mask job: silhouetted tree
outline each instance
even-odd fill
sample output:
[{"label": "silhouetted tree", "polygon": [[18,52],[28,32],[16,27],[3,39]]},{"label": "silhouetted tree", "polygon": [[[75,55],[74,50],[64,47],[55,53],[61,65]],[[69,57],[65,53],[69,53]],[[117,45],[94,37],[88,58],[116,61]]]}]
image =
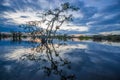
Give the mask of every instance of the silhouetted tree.
[{"label": "silhouetted tree", "polygon": [[[77,8],[73,6],[72,6],[67,2],[68,3],[61,4],[61,7],[60,8],[50,9],[42,13],[38,13],[38,15],[42,16],[39,18],[42,20],[38,21],[30,21],[25,23],[27,24],[20,25],[26,29],[29,29],[27,30],[31,31],[31,35],[33,36],[37,36],[35,35],[38,34],[42,36],[45,36],[44,39],[41,40],[45,40],[43,42],[47,41],[45,42],[49,41],[47,40],[49,39],[56,34],[57,30],[59,30],[61,26],[62,26],[64,22],[72,21],[72,14],[69,13],[68,15],[68,11],[76,11],[79,9]],[[44,23],[44,26],[43,27],[45,26],[48,28],[44,29],[43,30],[42,26]],[[38,26],[40,27],[38,30]]]}]

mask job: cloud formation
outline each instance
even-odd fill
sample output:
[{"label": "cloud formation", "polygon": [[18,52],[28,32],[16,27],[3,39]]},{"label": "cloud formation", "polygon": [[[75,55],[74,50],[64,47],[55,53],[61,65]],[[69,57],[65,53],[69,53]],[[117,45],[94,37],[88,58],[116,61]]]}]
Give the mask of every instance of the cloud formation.
[{"label": "cloud formation", "polygon": [[0,3],[0,31],[4,31],[4,29],[9,28],[8,26],[16,27],[18,25],[27,22],[25,21],[35,20],[39,20],[39,16],[36,14],[39,12],[41,12],[48,9],[52,9],[56,7],[59,7],[62,3],[66,2],[70,2],[72,6],[73,5],[77,7],[79,7],[80,10],[77,12],[70,12],[68,13],[72,13],[74,17],[73,20],[72,25],[70,26],[65,26],[66,24],[62,27],[61,31],[68,31],[68,33],[78,33],[76,34],[85,33],[91,33],[91,34],[109,31],[119,31],[120,29],[120,5],[120,1],[118,0],[82,0],[66,0],[68,1],[62,0],[1,0]]}]

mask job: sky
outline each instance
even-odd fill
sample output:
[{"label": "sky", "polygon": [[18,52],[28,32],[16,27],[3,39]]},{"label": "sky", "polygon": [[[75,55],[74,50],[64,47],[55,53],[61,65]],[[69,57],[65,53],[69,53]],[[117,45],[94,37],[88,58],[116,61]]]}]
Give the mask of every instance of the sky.
[{"label": "sky", "polygon": [[108,32],[117,32],[117,34],[120,30],[120,0],[0,0],[0,32],[18,31],[25,31],[17,26],[21,25],[19,24],[24,24],[25,22],[30,21],[39,20],[39,16],[36,14],[39,12],[45,11],[49,9],[53,9],[60,6],[61,4],[65,2],[69,2],[72,5],[79,7],[79,10],[76,12],[71,12],[69,13],[73,14],[73,21],[69,23],[64,24],[61,28],[60,27],[59,33],[74,34],[96,34]]}]

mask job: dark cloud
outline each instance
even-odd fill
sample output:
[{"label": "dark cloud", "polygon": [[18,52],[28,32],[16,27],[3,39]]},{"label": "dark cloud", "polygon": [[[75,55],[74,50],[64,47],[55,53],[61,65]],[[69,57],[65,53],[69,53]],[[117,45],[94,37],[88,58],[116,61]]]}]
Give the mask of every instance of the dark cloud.
[{"label": "dark cloud", "polygon": [[30,16],[19,16],[22,18],[28,18]]},{"label": "dark cloud", "polygon": [[15,11],[15,9],[11,7],[5,6],[2,4],[0,4],[0,14],[1,14],[5,11]]},{"label": "dark cloud", "polygon": [[72,4],[74,5],[72,6],[75,6],[79,8],[80,9],[84,7],[85,5],[83,1],[77,0],[75,0],[77,1],[73,0],[73,2],[69,2]]},{"label": "dark cloud", "polygon": [[116,2],[116,4],[112,4],[103,9],[102,12],[105,13],[114,14],[112,13],[120,12],[120,0],[115,0]]},{"label": "dark cloud", "polygon": [[[115,16],[111,17],[107,16],[109,17],[107,19],[103,18],[104,19],[97,19],[99,20],[92,24],[93,25],[105,25],[116,24],[120,23],[120,19],[118,18],[120,18],[120,14],[116,14]],[[105,16],[104,15],[104,17],[105,17]]]},{"label": "dark cloud", "polygon": [[90,31],[87,33],[96,33],[103,32],[116,31],[120,31],[120,26],[118,25],[106,25],[108,26],[102,25],[98,25],[100,26],[91,26]]},{"label": "dark cloud", "polygon": [[[119,4],[120,6],[120,1],[116,0],[115,1],[117,2],[114,4],[110,3],[110,5],[106,7],[101,10],[98,10],[96,7],[97,11],[91,11],[94,12],[93,15],[90,16],[89,14],[89,10],[87,16],[88,14],[89,18],[85,18],[85,17],[82,19],[76,19],[77,23],[84,25],[86,25],[86,23],[90,22],[94,22],[90,24],[91,28],[90,26],[89,30],[90,28],[89,33],[96,33],[108,31],[119,31],[120,29],[120,23],[119,25],[120,21],[120,18],[119,20],[120,16],[120,8]],[[96,17],[92,17],[96,14],[98,14],[100,15]],[[84,12],[85,9],[84,8],[82,12]],[[88,12],[86,11],[85,11],[86,13]]]},{"label": "dark cloud", "polygon": [[[36,12],[43,9],[46,10],[44,9],[48,9],[51,7],[49,6],[55,7],[57,6],[58,8],[58,4],[60,4],[64,2],[69,2],[74,6],[79,7],[80,10],[79,11],[81,15],[82,13],[83,17],[74,18],[73,20],[73,24],[78,25],[86,26],[88,22],[94,22],[89,24],[91,26],[89,32],[90,33],[95,33],[106,31],[120,30],[119,24],[120,22],[120,0],[113,0],[104,1],[102,0],[99,5],[98,2],[96,5],[94,2],[95,6],[89,5],[88,7],[89,2],[87,0],[86,2],[83,0],[4,0],[0,0],[0,25],[3,25],[1,26],[0,26],[0,30],[6,30],[4,29],[9,28],[7,24],[6,23],[6,22],[11,19],[9,18],[4,18],[1,16],[5,15],[4,12],[14,12],[19,11],[17,12],[23,11],[23,12],[28,10],[28,9],[32,10]],[[70,30],[72,31],[69,31],[69,33],[83,33],[79,31]],[[22,15],[24,16],[20,16],[20,18],[27,18],[30,16],[26,16]],[[4,4],[6,1],[11,5],[7,6],[9,5],[4,5]],[[93,17],[97,14],[99,14],[99,16],[95,17]],[[103,2],[108,2],[105,7],[105,3]],[[4,26],[7,28],[3,29],[3,27]],[[104,7],[102,7],[102,4],[104,4]],[[99,7],[101,9],[98,9],[98,5]],[[92,0],[90,3],[92,4]],[[110,1],[110,4],[109,2]],[[117,24],[119,25],[116,25]]]},{"label": "dark cloud", "polygon": [[[112,24],[110,25],[115,24],[116,24],[120,23],[120,18],[119,20],[120,16],[120,8],[119,4],[120,6],[120,1],[116,0],[115,1],[117,2],[114,4],[112,4],[106,7],[100,11],[98,12],[101,16],[94,18],[91,19],[91,21],[95,21],[95,23],[91,24],[95,26],[98,25],[107,25]],[[106,17],[107,17],[107,18],[106,19]]]},{"label": "dark cloud", "polygon": [[83,19],[84,18],[88,18],[92,17],[96,12],[97,14],[97,8],[93,7],[83,7],[81,10],[84,15]]},{"label": "dark cloud", "polygon": [[83,4],[81,8],[80,6],[80,10],[83,15],[83,17],[81,18],[75,18],[73,19],[75,24],[84,25],[86,25],[87,22],[92,21],[94,20],[92,19],[91,19],[93,15],[95,15],[98,11],[96,7],[87,7],[84,5]]}]

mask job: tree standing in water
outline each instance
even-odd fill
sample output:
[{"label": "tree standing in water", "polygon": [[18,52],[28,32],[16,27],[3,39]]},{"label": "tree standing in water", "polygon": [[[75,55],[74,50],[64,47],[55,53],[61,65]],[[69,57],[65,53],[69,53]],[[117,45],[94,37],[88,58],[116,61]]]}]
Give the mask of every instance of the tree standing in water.
[{"label": "tree standing in water", "polygon": [[[40,21],[30,21],[28,22],[24,25],[26,29],[27,26],[27,30],[28,29],[32,31],[31,34],[31,35],[35,37],[37,35],[35,34],[39,34],[43,37],[41,37],[43,43],[47,43],[48,41],[48,40],[52,39],[52,37],[56,36],[57,29],[58,30],[59,30],[61,26],[62,26],[64,22],[72,21],[72,14],[69,13],[69,11],[76,11],[79,9],[77,8],[73,6],[72,6],[67,2],[68,3],[61,4],[61,7],[60,8],[56,8],[52,10],[51,9],[41,14],[39,14],[41,19]],[[37,29],[37,28],[40,24],[40,27],[42,27],[46,26],[46,29],[41,28]],[[45,26],[42,26],[43,25]]]},{"label": "tree standing in water", "polygon": [[[51,9],[41,14],[39,14],[41,19],[40,21],[30,21],[26,23],[25,28],[23,24],[23,26],[24,28],[29,30],[30,32],[31,30],[31,36],[35,38],[41,36],[40,39],[41,37],[41,45],[34,49],[38,52],[43,52],[41,51],[45,50],[46,54],[45,54],[47,58],[43,59],[46,61],[50,62],[51,66],[45,66],[41,69],[44,69],[44,72],[47,73],[48,76],[53,73],[54,74],[58,76],[60,76],[61,80],[74,80],[75,76],[74,74],[70,75],[69,74],[65,75],[64,72],[64,70],[60,69],[62,67],[66,65],[68,65],[69,70],[70,68],[69,64],[70,62],[66,60],[68,59],[61,59],[63,58],[59,56],[59,54],[55,49],[53,44],[52,43],[50,44],[46,44],[50,41],[48,40],[53,40],[53,37],[57,36],[56,35],[57,30],[59,30],[61,26],[62,26],[64,22],[69,21],[73,20],[72,19],[72,14],[68,13],[70,11],[76,11],[79,9],[75,7],[70,5],[69,3],[66,3],[62,4],[60,8],[56,8],[52,10]],[[33,56],[35,55],[33,53],[32,60],[35,60]],[[29,58],[30,60],[31,55],[27,57]],[[46,29],[41,28],[43,27],[46,27]],[[40,26],[40,28],[37,27]],[[57,60],[54,59],[58,58],[57,59]],[[42,58],[44,58],[43,56]]]}]

